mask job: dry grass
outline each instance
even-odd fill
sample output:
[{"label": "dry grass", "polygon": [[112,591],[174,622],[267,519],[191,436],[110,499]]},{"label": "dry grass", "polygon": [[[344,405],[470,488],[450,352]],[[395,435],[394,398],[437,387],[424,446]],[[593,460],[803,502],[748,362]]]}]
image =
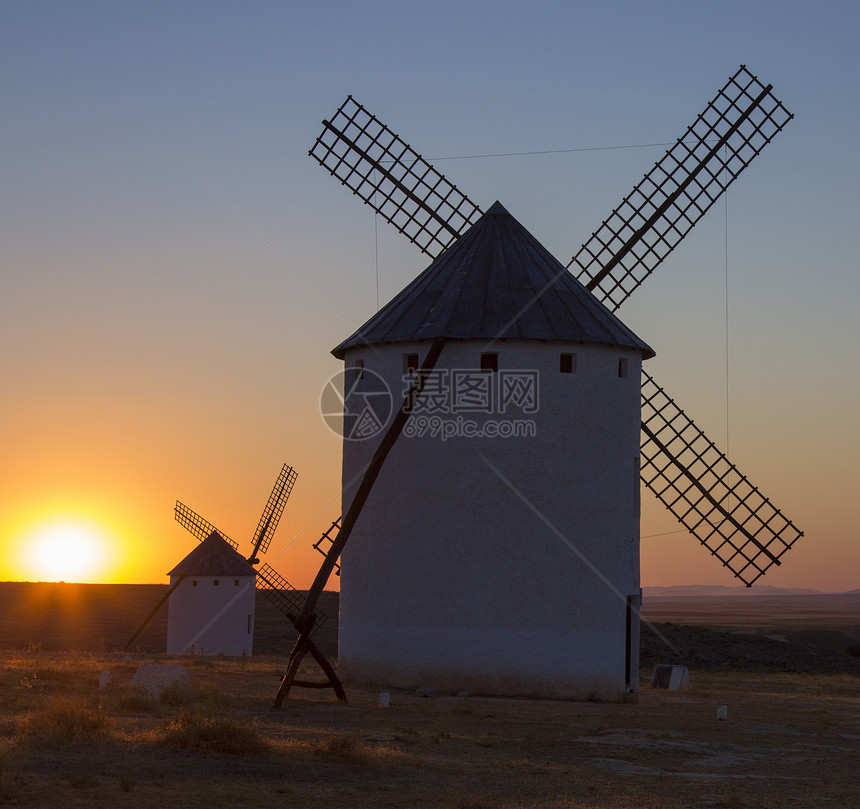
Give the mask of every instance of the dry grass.
[{"label": "dry grass", "polygon": [[238,706],[235,697],[212,683],[203,682],[196,685],[190,690],[174,685],[164,690],[157,699],[151,698],[143,689],[129,684],[118,689],[114,689],[104,696],[105,702],[114,706],[116,710],[128,713],[150,713],[163,715],[173,713],[178,709],[207,713],[229,710]]},{"label": "dry grass", "polygon": [[[694,692],[673,693],[644,690],[637,705],[445,697],[432,700],[392,691],[390,708],[378,708],[377,694],[350,692],[351,705],[339,705],[326,693],[299,693],[279,711],[270,710],[281,662],[267,658],[188,660],[192,691],[167,693],[155,702],[129,687],[138,662],[110,656],[37,653],[8,656],[0,669],[0,803],[42,809],[67,809],[69,802],[96,807],[174,808],[240,805],[253,809],[330,804],[371,809],[402,807],[457,809],[592,809],[600,808],[685,809],[697,806],[752,809],[818,809],[823,805],[850,805],[855,791],[849,780],[860,745],[860,683],[851,675],[693,673]],[[99,674],[110,669],[114,685],[99,693]],[[729,705],[729,722],[716,722],[714,710],[721,704]]]},{"label": "dry grass", "polygon": [[311,753],[326,759],[344,761],[357,761],[362,757],[363,747],[360,739],[357,735],[348,733],[335,733],[326,737],[315,740],[308,747]]},{"label": "dry grass", "polygon": [[253,726],[224,716],[210,716],[192,713],[184,713],[176,717],[163,721],[153,730],[138,737],[155,744],[175,750],[216,753],[234,756],[264,755],[271,749],[270,744],[264,740]]},{"label": "dry grass", "polygon": [[21,787],[21,774],[25,760],[25,755],[22,746],[4,739],[0,745],[0,801],[7,803],[14,800],[18,794]]},{"label": "dry grass", "polygon": [[[329,692],[297,690],[279,712],[270,708],[291,644],[284,618],[275,609],[269,623],[257,605],[255,650],[280,654],[242,659],[207,657],[190,658],[60,651],[71,648],[118,649],[165,589],[133,586],[6,586],[0,644],[6,649],[0,662],[0,805],[53,809],[84,806],[102,809],[197,809],[202,805],[261,809],[335,805],[363,809],[598,809],[721,809],[808,809],[857,805],[855,768],[860,746],[860,678],[848,674],[796,673],[852,670],[824,666],[824,652],[814,648],[795,660],[787,643],[760,648],[756,636],[729,636],[730,644],[673,616],[679,644],[698,650],[691,668],[694,691],[672,694],[644,689],[637,704],[542,702],[442,695],[432,700],[392,690],[390,708],[379,708],[377,694],[351,690],[349,706],[336,704]],[[760,599],[774,615],[754,611],[748,598],[730,600],[748,626],[762,635],[791,628],[854,630],[854,644],[860,640],[856,608],[805,616],[772,611],[772,599]],[[180,662],[187,667],[193,688],[151,700],[129,685],[141,662]],[[331,621],[321,642],[327,655],[335,655],[337,621]],[[109,669],[113,686],[99,693],[99,675]],[[727,623],[723,600],[709,623]],[[722,671],[701,662],[707,656],[735,670]],[[728,722],[715,721],[716,707],[728,705]],[[163,637],[150,639],[151,650],[164,649]],[[311,661],[306,679],[319,679]]]},{"label": "dry grass", "polygon": [[29,747],[40,747],[74,743],[83,743],[108,738],[113,730],[113,722],[103,711],[89,707],[81,698],[55,697],[45,704],[17,718],[19,741]]}]

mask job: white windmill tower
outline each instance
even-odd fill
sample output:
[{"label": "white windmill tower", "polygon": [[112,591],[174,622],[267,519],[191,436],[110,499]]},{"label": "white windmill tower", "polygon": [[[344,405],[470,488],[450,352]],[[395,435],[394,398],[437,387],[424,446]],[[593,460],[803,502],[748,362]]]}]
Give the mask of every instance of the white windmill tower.
[{"label": "white windmill tower", "polygon": [[[373,370],[393,389],[421,363],[407,396],[381,440],[344,443],[344,505],[349,507],[296,624],[303,630],[275,704],[286,696],[302,655],[318,596],[343,550],[340,667],[358,683],[425,684],[493,693],[619,696],[637,686],[638,586],[638,488],[640,479],[705,547],[749,587],[803,534],[751,484],[643,369],[639,383],[639,361],[652,351],[611,315],[662,261],[792,116],[770,91],[742,65],[693,123],[563,268],[499,206],[483,212],[372,114],[349,96],[317,140],[310,154],[434,260],[433,264],[334,353],[345,360],[349,373],[345,400],[366,401]],[[540,395],[534,440],[441,440],[445,419],[419,421],[447,372],[449,402],[454,371],[482,371],[490,386],[510,371],[538,371]]]},{"label": "white windmill tower", "polygon": [[[218,654],[239,655],[252,653],[256,589],[260,591],[292,621],[301,608],[301,599],[293,586],[268,564],[256,569],[260,558],[268,549],[297,478],[295,470],[284,463],[273,487],[251,542],[251,553],[246,559],[238,551],[239,545],[194,511],[177,500],[175,507],[175,519],[202,543],[170,571],[170,587],[126,644],[126,651],[165,603],[169,603],[168,613],[167,654]],[[311,649],[325,669],[325,661],[311,642]],[[326,617],[321,615],[320,626]]]},{"label": "white windmill tower", "polygon": [[[376,373],[397,396],[426,355],[434,337],[445,336],[447,343],[403,434],[392,450],[342,556],[339,673],[348,682],[415,687],[429,683],[444,690],[540,696],[615,695],[631,685],[631,671],[638,672],[638,632],[625,614],[640,603],[638,474],[641,362],[654,352],[593,297],[497,202],[455,243],[361,329],[332,352],[354,372],[348,398],[357,402],[376,387]],[[349,502],[382,434],[373,439],[345,441],[343,460],[344,502]],[[583,559],[600,574],[583,574]]]},{"label": "white windmill tower", "polygon": [[214,531],[169,572],[171,589],[168,607],[167,653],[172,655],[197,654],[251,655],[253,643],[256,571],[217,531]]}]

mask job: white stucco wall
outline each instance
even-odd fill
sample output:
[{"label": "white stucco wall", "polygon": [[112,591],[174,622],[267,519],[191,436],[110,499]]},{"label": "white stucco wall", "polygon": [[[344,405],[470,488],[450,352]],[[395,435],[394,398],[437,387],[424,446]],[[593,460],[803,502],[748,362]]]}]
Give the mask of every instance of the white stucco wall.
[{"label": "white stucco wall", "polygon": [[[510,369],[537,370],[539,400],[537,412],[459,413],[481,430],[489,420],[534,420],[535,437],[441,437],[431,434],[431,422],[411,421],[428,427],[424,437],[403,435],[391,452],[342,556],[339,672],[353,684],[410,687],[429,685],[445,690],[542,696],[619,698],[625,692],[626,598],[639,593],[639,494],[640,354],[630,350],[572,344],[507,341],[496,343],[500,374]],[[417,351],[423,360],[429,344],[402,344],[349,351],[346,367],[359,360],[386,379],[398,404],[403,397],[402,355]],[[449,341],[436,368],[478,370],[483,345],[479,342]],[[367,464],[380,436],[344,445],[343,478],[345,485]],[[576,353],[576,373],[559,373],[559,353]],[[634,619],[636,642],[632,664],[634,688],[638,669],[638,619]],[[344,491],[343,506],[346,511],[355,486]],[[620,358],[627,359],[627,376],[619,377]],[[512,491],[489,463],[520,493]]]},{"label": "white stucco wall", "polygon": [[[255,576],[194,576],[188,575],[169,597],[168,617],[167,654],[203,654],[252,655],[255,597]],[[177,578],[171,577],[171,587]]]}]

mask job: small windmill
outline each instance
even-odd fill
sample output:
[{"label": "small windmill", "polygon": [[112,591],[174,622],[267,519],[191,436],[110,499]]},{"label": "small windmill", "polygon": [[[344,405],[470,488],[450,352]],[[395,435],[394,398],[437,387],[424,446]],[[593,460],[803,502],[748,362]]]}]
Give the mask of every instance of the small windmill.
[{"label": "small windmill", "polygon": [[[259,556],[267,551],[297,477],[297,473],[285,463],[276,481],[251,542],[252,550],[247,560],[249,565],[257,565],[260,561]],[[266,563],[257,572],[257,585],[265,597],[289,619],[295,626],[303,601],[297,590],[282,576]],[[214,533],[238,552],[238,544],[228,537],[191,509],[178,501],[175,508],[175,519],[199,540],[204,540]],[[343,688],[334,670],[310,638],[307,638],[307,649],[317,661],[327,678],[327,682],[305,681],[294,681],[295,685],[312,688],[332,688],[341,701],[346,698]],[[325,613],[318,613],[310,629],[309,634],[328,621]]]},{"label": "small windmill", "polygon": [[[768,85],[764,85],[742,65],[676,142],[613,211],[565,267],[612,313],[659,265],[761,151],[793,118]],[[640,478],[701,544],[747,586],[753,585],[803,534],[753,485],[643,369],[642,373]],[[350,96],[340,107],[309,152],[312,157],[431,258],[440,257],[480,220],[485,213],[392,131]],[[445,335],[436,337],[399,413],[378,446],[299,617],[299,629],[314,613],[315,603],[350,534],[373,485],[445,343]],[[374,331],[383,317],[380,313],[335,350],[334,354],[380,341]],[[291,670],[297,669],[303,650],[303,633],[291,655]],[[289,671],[276,698],[276,705],[289,693]]]},{"label": "small windmill", "polygon": [[[246,561],[247,566],[259,564],[259,555],[267,551],[298,474],[290,466],[284,464],[270,495],[251,542],[252,550]],[[174,511],[175,519],[202,543],[214,536],[212,546],[220,550],[219,545],[226,545],[238,556],[238,544],[191,509],[177,500]],[[256,573],[263,583],[264,590],[282,595],[277,596],[282,604],[298,607],[301,602],[294,589],[266,564],[263,570]],[[170,587],[129,640],[124,648],[128,650],[134,641],[182,583],[188,574],[178,573]],[[247,572],[254,576],[254,571],[249,568]],[[231,554],[223,554],[225,558],[231,558]]]},{"label": "small windmill", "polygon": [[[251,541],[251,551],[246,560],[238,552],[239,544],[183,503],[177,501],[174,509],[175,519],[202,543],[212,543],[225,557],[224,547],[229,548],[236,557],[244,559],[248,572],[256,581],[256,586],[270,602],[293,622],[303,603],[299,593],[289,582],[268,564],[255,571],[251,567],[259,564],[261,556],[267,552],[297,478],[297,474],[293,468],[284,464],[276,480]],[[163,597],[127,643],[124,649],[128,649],[143,629],[189,576],[180,569],[167,593]],[[328,617],[321,613],[315,627],[323,626]],[[314,645],[314,651],[324,660]]]}]

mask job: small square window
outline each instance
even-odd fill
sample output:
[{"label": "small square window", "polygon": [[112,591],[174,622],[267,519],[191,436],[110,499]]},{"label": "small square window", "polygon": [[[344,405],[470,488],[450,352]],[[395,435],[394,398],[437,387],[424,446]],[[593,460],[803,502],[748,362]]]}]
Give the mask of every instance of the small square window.
[{"label": "small square window", "polygon": [[482,353],[480,360],[480,367],[482,371],[494,372],[498,372],[498,354],[494,352],[492,353]]},{"label": "small square window", "polygon": [[344,371],[344,383],[347,390],[351,390],[357,383],[363,379],[364,375],[364,359],[355,359],[350,364],[345,366]]},{"label": "small square window", "polygon": [[197,580],[192,580],[192,587],[197,587],[198,583]]},{"label": "small square window", "polygon": [[561,373],[576,373],[577,362],[576,364],[577,356],[575,353],[560,353],[560,362],[559,369]]},{"label": "small square window", "polygon": [[219,586],[220,582],[217,578],[213,582],[213,586]]},{"label": "small square window", "polygon": [[237,579],[235,580],[234,581],[234,586],[239,586],[239,580]]},{"label": "small square window", "polygon": [[628,374],[628,358],[620,358],[618,362],[618,378],[626,378]]},{"label": "small square window", "polygon": [[407,353],[403,355],[403,375],[410,375],[416,373],[419,368],[419,357],[418,353]]}]

